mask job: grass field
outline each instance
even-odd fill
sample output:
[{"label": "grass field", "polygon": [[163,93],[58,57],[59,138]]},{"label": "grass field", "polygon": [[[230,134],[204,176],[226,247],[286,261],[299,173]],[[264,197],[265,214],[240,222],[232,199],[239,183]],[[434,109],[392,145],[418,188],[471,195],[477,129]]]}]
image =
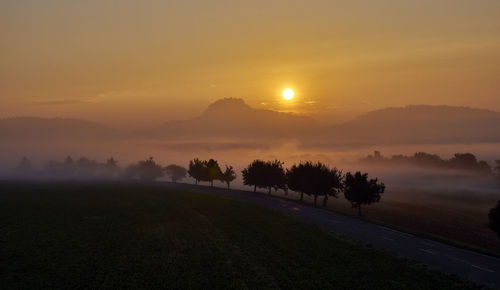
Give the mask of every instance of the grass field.
[{"label": "grass field", "polygon": [[329,233],[295,218],[255,205],[226,198],[188,192],[168,190],[159,186],[123,184],[72,184],[68,183],[50,184],[34,183],[28,184],[1,182],[0,190],[0,288],[12,289],[57,288],[182,288],[201,289],[226,288],[341,289],[472,289],[478,286],[422,268],[402,259]]},{"label": "grass field", "polygon": [[[500,241],[495,232],[488,228],[488,212],[500,198],[500,194],[491,194],[463,192],[455,192],[451,194],[442,194],[437,191],[428,191],[400,188],[391,188],[383,194],[380,202],[363,207],[364,219],[395,227],[404,231],[411,232],[419,235],[436,237],[440,240],[474,249],[478,249],[493,255],[500,256]],[[357,209],[353,209],[350,204],[341,194],[338,199],[329,198],[328,209],[351,216],[357,216]],[[282,192],[272,193],[276,196],[293,200],[299,200],[298,194],[290,193],[287,197]],[[304,196],[304,201],[308,204],[313,204],[313,197]]]}]

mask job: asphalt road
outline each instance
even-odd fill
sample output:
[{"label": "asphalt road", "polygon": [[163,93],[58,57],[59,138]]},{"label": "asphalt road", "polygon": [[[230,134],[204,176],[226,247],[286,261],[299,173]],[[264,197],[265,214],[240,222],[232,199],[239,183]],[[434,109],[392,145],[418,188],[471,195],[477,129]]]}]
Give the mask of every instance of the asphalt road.
[{"label": "asphalt road", "polygon": [[355,218],[342,215],[319,208],[278,198],[273,198],[266,195],[247,191],[208,187],[190,184],[172,183],[164,183],[169,187],[193,191],[226,196],[259,204],[296,216],[329,230],[358,240],[393,253],[399,256],[411,259],[422,263],[433,269],[455,274],[462,278],[471,280],[500,289],[500,259],[490,256],[438,242],[371,223]]}]

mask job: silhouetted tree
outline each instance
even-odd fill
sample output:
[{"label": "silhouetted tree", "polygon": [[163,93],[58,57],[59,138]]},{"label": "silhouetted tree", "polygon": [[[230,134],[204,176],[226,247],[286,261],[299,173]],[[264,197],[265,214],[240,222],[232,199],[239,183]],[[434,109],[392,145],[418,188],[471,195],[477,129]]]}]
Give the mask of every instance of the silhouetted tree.
[{"label": "silhouetted tree", "polygon": [[268,188],[268,193],[270,196],[272,188],[274,188],[276,192],[279,189],[285,189],[286,181],[286,175],[283,166],[284,163],[278,160],[273,160],[275,161],[270,161],[266,162],[265,173],[262,173],[265,177],[266,184]]},{"label": "silhouetted tree", "polygon": [[301,197],[300,200],[303,200],[303,193],[314,196],[314,204],[316,207],[318,196],[323,196],[323,206],[327,205],[328,196],[338,197],[337,196],[342,187],[342,175],[340,171],[335,168],[331,169],[320,162],[314,164],[311,162],[305,162],[291,167],[287,174],[288,176],[288,187],[293,190],[301,193]]},{"label": "silhouetted tree", "polygon": [[268,187],[267,186],[263,175],[265,172],[266,162],[265,162],[261,160],[254,160],[249,166],[242,171],[243,183],[245,185],[254,186],[254,192],[256,192],[257,187],[262,188]]},{"label": "silhouetted tree", "polygon": [[286,184],[286,178],[285,171],[283,167],[283,162],[278,160],[270,161],[265,162],[261,160],[254,160],[249,166],[242,171],[243,180],[245,185],[249,185],[254,186],[254,193],[257,187],[262,188],[268,188],[268,194],[271,194],[272,187],[276,190],[279,188],[285,188]]},{"label": "silhouetted tree", "polygon": [[210,182],[212,188],[213,186],[213,181],[216,180],[220,180],[222,173],[217,161],[213,159],[208,160],[210,161],[205,161],[203,162],[205,166],[204,174],[202,175],[203,179],[201,180]]},{"label": "silhouetted tree", "polygon": [[382,183],[378,183],[378,179],[368,179],[368,174],[362,174],[359,172],[354,173],[356,174],[347,173],[344,180],[344,192],[345,198],[351,202],[353,208],[358,208],[358,215],[361,216],[361,205],[368,205],[375,202],[379,202],[381,195],[385,190],[385,185]]},{"label": "silhouetted tree", "polygon": [[497,207],[492,208],[489,213],[489,225],[488,223],[489,228],[496,232],[499,238],[500,238],[500,202],[499,200],[496,206]]},{"label": "silhouetted tree", "polygon": [[232,166],[226,166],[226,168],[224,172],[222,172],[220,180],[226,183],[228,190],[230,187],[230,183],[236,178],[236,174]]},{"label": "silhouetted tree", "polygon": [[305,170],[306,170],[304,164],[300,162],[299,166],[294,164],[290,169],[287,169],[286,176],[287,174],[288,188],[292,190],[300,193],[300,201],[303,201],[303,196],[306,189],[307,178]]},{"label": "silhouetted tree", "polygon": [[476,156],[470,153],[456,153],[453,158],[449,159],[449,164],[452,168],[461,170],[465,170],[474,171],[482,173],[491,173],[491,168],[487,162],[483,161],[477,161]]},{"label": "silhouetted tree", "polygon": [[143,181],[152,181],[158,178],[163,176],[162,166],[154,161],[152,157],[148,158],[148,159],[140,161],[136,164],[130,165],[125,171],[123,175],[126,178],[137,179],[137,178]]},{"label": "silhouetted tree", "polygon": [[315,167],[319,167],[321,174],[321,179],[319,179],[320,184],[318,185],[318,189],[320,193],[323,197],[323,206],[326,207],[328,199],[331,196],[337,198],[339,193],[343,187],[342,178],[342,172],[335,167],[331,169],[325,165],[318,162]]},{"label": "silhouetted tree", "polygon": [[170,177],[173,183],[186,177],[187,171],[187,169],[181,166],[173,164],[172,164],[164,168],[164,170],[166,175]]},{"label": "silhouetted tree", "polygon": [[96,162],[85,157],[80,157],[76,162],[76,166],[81,167],[90,167],[94,166]]},{"label": "silhouetted tree", "polygon": [[444,169],[449,169],[473,172],[484,174],[488,174],[492,172],[492,169],[486,161],[478,161],[475,155],[468,153],[457,153],[449,160],[444,160],[437,155],[423,152],[417,152],[412,156],[394,155],[389,159],[385,158],[377,151],[375,151],[374,155],[369,155],[365,158],[360,159],[363,162],[381,165],[411,165]]},{"label": "silhouetted tree", "polygon": [[199,181],[203,180],[203,176],[205,172],[205,164],[197,158],[191,160],[189,164],[188,173],[191,177],[195,179],[195,184],[198,184]]},{"label": "silhouetted tree", "polygon": [[[276,192],[279,188],[280,189],[284,190],[286,194],[287,192],[287,178],[285,169],[283,167],[284,163],[278,160],[275,160],[268,163],[270,173],[270,180],[269,185],[275,189]],[[269,190],[269,195],[271,192],[271,190]]]},{"label": "silhouetted tree", "polygon": [[413,158],[413,162],[414,164],[419,166],[436,167],[443,167],[444,165],[444,160],[439,157],[438,155],[425,153],[426,152],[418,152],[414,154]]},{"label": "silhouetted tree", "polygon": [[372,164],[379,165],[387,162],[389,160],[383,156],[382,156],[380,151],[374,151],[374,154],[372,155],[370,154],[364,158],[361,159],[362,162],[370,163]]}]

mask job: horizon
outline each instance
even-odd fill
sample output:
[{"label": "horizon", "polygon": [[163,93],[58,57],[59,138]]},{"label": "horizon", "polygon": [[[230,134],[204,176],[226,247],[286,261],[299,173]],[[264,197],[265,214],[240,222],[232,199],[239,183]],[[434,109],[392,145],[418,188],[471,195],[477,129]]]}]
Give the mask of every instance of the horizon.
[{"label": "horizon", "polygon": [[[364,115],[371,113],[392,109],[405,109],[418,107],[449,108],[466,109],[487,111],[496,113],[500,113],[499,111],[489,108],[485,108],[469,106],[457,106],[442,104],[431,105],[429,104],[411,104],[400,106],[394,106],[384,107],[359,113],[359,114],[351,116],[341,120],[327,122],[329,121],[317,117],[319,115],[311,114],[302,114],[298,112],[279,111],[268,108],[251,107],[243,98],[228,97],[230,98],[222,98],[206,104],[206,105],[200,112],[196,113],[190,118],[178,119],[166,119],[158,123],[146,124],[148,125],[141,124],[137,126],[129,126],[129,128],[124,130],[137,130],[151,128],[171,122],[187,121],[201,116],[214,104],[228,100],[242,100],[245,105],[254,110],[261,110],[287,114],[294,116],[311,118],[315,121],[322,121],[323,126],[335,125],[339,125],[346,122],[354,120]],[[69,116],[60,116],[56,115],[52,116],[22,115],[17,116],[10,116],[6,117],[0,116],[0,120],[15,119],[22,119],[35,118],[40,119],[55,120],[59,119],[64,120],[77,120],[86,121],[106,126],[107,127],[115,129],[120,129],[118,124],[99,122],[99,120],[78,118]]]},{"label": "horizon", "polygon": [[[0,4],[1,32],[0,85],[0,116],[72,117],[113,125],[145,127],[168,120],[190,119],[200,113],[206,105],[224,97],[242,97],[251,107],[316,116],[320,120],[342,121],[372,110],[416,104],[467,106],[500,110],[499,86],[500,40],[500,2],[487,0],[470,2],[466,0],[357,2],[353,1],[255,1],[251,3],[235,3],[226,1],[185,3],[149,1],[138,3],[128,0],[116,5],[111,1],[72,2],[53,0],[44,5],[33,0],[23,1],[4,1]],[[289,100],[282,99],[281,92],[287,88],[294,89],[294,97]]]}]

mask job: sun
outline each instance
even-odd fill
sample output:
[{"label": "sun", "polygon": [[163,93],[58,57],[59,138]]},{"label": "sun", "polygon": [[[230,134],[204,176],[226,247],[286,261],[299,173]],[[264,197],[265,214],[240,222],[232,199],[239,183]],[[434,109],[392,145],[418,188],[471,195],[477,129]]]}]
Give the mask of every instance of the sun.
[{"label": "sun", "polygon": [[287,100],[291,100],[294,96],[294,91],[292,89],[286,88],[288,89],[285,89],[282,93],[283,98]]}]

